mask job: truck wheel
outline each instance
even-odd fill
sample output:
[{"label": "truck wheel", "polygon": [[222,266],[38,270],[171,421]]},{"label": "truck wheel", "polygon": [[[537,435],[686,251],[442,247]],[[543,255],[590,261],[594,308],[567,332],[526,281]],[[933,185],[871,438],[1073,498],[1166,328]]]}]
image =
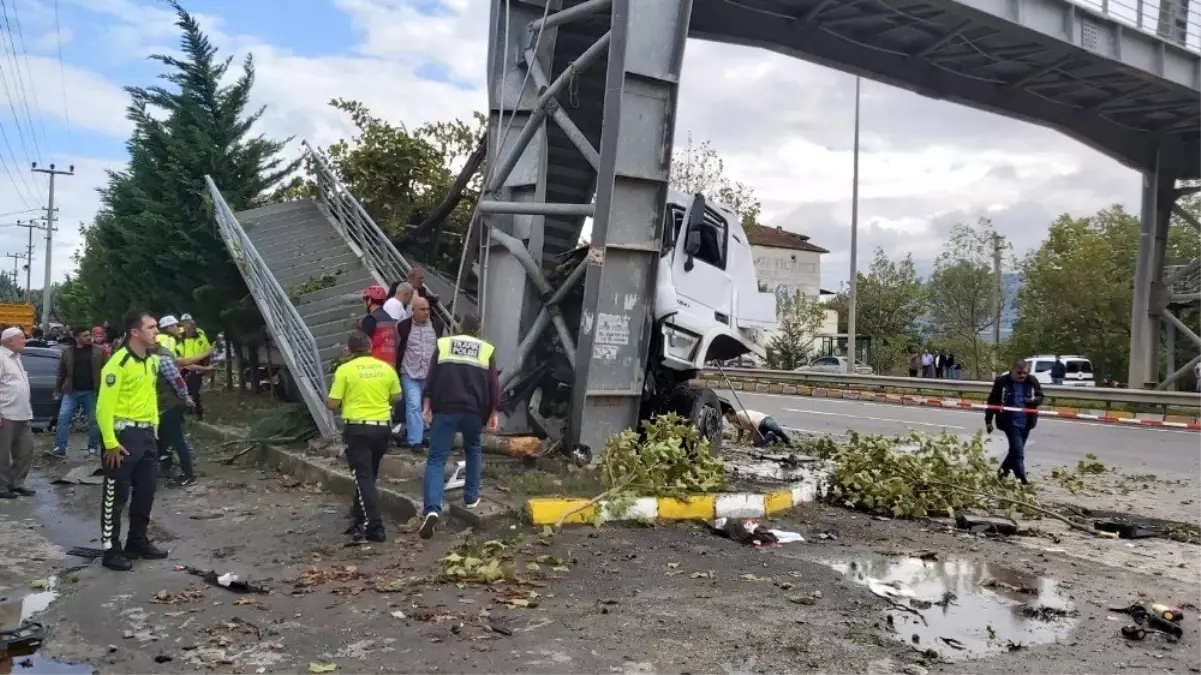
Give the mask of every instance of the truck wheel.
[{"label": "truck wheel", "polygon": [[706,388],[690,387],[691,403],[688,419],[700,432],[702,437],[708,438],[710,443],[710,452],[715,454],[720,450],[722,441],[722,407],[721,400],[713,390]]}]

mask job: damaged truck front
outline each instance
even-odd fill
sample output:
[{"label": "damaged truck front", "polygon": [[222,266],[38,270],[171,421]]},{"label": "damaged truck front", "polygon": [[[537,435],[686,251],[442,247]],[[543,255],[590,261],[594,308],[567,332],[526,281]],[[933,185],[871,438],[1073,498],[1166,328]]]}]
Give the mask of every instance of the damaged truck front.
[{"label": "damaged truck front", "polygon": [[[775,294],[761,292],[753,264],[753,251],[739,220],[731,210],[698,194],[691,197],[672,191],[668,199],[654,295],[654,330],[646,365],[640,419],[672,411],[690,420],[713,444],[720,444],[722,404],[715,391],[692,384],[699,370],[713,362],[722,362],[752,353],[762,359],[764,336],[777,325]],[[507,415],[524,408],[533,431],[554,440],[565,436],[575,374],[554,331],[546,331],[522,366],[502,374],[503,408]],[[558,305],[567,326],[578,332],[583,301],[583,270],[587,246],[570,251],[549,275],[550,284],[566,293]]]}]

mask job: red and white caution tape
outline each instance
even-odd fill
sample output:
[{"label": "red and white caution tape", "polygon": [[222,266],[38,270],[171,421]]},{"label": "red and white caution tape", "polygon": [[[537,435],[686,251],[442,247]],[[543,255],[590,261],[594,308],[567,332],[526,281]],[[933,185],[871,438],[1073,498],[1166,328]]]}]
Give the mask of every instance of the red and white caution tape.
[{"label": "red and white caution tape", "polygon": [[1047,417],[1053,417],[1110,423],[1169,428],[1175,428],[1201,431],[1201,422],[1177,422],[1108,416],[1046,409],[1026,409],[1008,406],[1001,406],[962,400],[950,400],[912,395],[893,395],[871,392],[859,392],[860,398],[894,402],[899,400],[929,407],[1020,412]]}]

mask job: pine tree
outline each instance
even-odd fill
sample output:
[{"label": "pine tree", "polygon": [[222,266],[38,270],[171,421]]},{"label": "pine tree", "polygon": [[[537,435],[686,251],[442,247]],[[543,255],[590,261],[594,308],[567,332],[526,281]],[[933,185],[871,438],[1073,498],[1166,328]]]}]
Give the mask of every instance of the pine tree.
[{"label": "pine tree", "polygon": [[192,16],[178,4],[172,3],[177,13],[182,56],[156,55],[150,57],[167,68],[160,78],[169,85],[126,88],[132,100],[126,112],[135,128],[127,144],[130,160],[126,170],[110,173],[109,184],[101,191],[102,209],[85,235],[85,251],[78,276],[109,317],[115,317],[133,305],[162,313],[193,313],[201,324],[238,334],[256,330],[262,319],[247,320],[248,291],[214,225],[203,176],[210,174],[233,211],[258,206],[269,192],[298,166],[277,156],[288,140],[274,141],[249,133],[264,111],[247,112],[254,76],[253,58],[247,56],[237,81],[225,86],[220,85],[231,65],[232,58],[218,59],[218,52]]}]

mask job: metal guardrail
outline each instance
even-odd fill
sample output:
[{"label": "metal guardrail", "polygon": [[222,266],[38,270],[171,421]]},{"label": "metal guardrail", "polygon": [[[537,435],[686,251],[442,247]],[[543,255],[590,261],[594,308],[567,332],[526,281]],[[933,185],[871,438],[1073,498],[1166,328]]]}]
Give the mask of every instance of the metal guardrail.
[{"label": "metal guardrail", "polygon": [[1196,0],[1072,0],[1075,4],[1092,10],[1142,32],[1154,35],[1193,52],[1201,52],[1201,3]]},{"label": "metal guardrail", "polygon": [[[992,387],[992,382],[884,376],[730,368],[703,370],[704,377],[723,380],[722,372],[733,381],[753,380],[759,382],[861,389],[868,390],[899,389],[952,392],[962,394],[988,395]],[[1102,402],[1106,404],[1118,404],[1186,408],[1201,411],[1201,394],[1149,390],[1043,385],[1046,398]]]},{"label": "metal guardrail", "polygon": [[206,175],[205,182],[210,194],[219,231],[244,279],[297,386],[323,437],[332,438],[337,431],[334,415],[324,404],[327,387],[315,338],[302,319],[286,293],[262,259],[210,176]]},{"label": "metal guardrail", "polygon": [[[409,278],[413,266],[398,252],[387,235],[382,231],[334,172],[322,153],[303,141],[306,153],[311,157],[316,181],[318,201],[330,217],[337,231],[341,234],[375,279],[385,287],[397,280]],[[440,303],[433,309],[445,328],[455,324],[448,309]]]}]

